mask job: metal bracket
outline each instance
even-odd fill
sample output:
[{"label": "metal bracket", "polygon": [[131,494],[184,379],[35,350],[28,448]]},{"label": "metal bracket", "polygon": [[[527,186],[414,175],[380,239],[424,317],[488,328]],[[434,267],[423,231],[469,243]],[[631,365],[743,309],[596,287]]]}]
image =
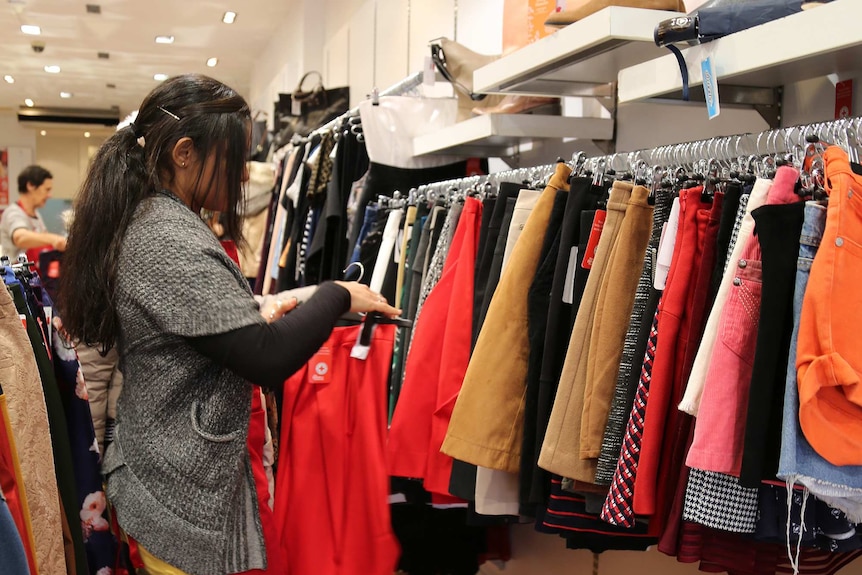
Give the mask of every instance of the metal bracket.
[{"label": "metal bracket", "polygon": [[[738,108],[743,107],[751,108],[758,112],[772,130],[780,127],[782,118],[783,87],[769,88],[720,84],[719,93],[721,106]],[[679,91],[647,101],[658,103],[685,103],[682,99],[682,92]],[[690,93],[690,102],[699,103],[705,102],[703,86],[692,86]]]}]

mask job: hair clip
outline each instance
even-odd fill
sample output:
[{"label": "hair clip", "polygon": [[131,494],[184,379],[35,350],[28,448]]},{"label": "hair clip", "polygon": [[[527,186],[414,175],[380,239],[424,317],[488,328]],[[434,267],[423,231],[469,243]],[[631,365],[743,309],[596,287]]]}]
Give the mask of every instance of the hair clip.
[{"label": "hair clip", "polygon": [[170,116],[176,120],[179,121],[181,120],[180,117],[161,106],[158,106],[158,110],[159,109],[166,114]]}]

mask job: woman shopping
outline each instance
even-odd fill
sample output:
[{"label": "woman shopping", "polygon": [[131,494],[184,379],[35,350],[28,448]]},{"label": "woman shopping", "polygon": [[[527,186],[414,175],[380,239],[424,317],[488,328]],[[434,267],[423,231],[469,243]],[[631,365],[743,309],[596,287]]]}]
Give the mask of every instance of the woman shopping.
[{"label": "woman shopping", "polygon": [[241,243],[239,216],[247,172],[245,166],[251,123],[248,104],[234,90],[206,76],[184,75],[165,81],[145,98],[134,123],[113,135],[95,155],[77,201],[65,257],[59,305],[70,337],[106,349],[117,346],[125,382],[119,401],[116,434],[103,459],[108,498],[124,531],[138,543],[151,571],[211,575],[230,574],[266,568],[266,550],[246,444],[253,384],[275,388],[307,362],[329,336],[339,317],[347,311],[399,314],[383,297],[357,282],[321,283],[314,296],[293,312],[295,301],[278,300],[260,310],[239,267],[230,259],[199,214],[204,209],[223,213],[226,233]]}]

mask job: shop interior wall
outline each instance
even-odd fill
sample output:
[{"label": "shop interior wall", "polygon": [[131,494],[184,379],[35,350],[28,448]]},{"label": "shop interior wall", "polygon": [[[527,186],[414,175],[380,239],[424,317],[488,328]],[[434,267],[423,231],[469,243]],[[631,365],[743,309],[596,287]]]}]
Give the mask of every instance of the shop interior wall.
[{"label": "shop interior wall", "polygon": [[[252,73],[250,99],[255,107],[269,112],[279,92],[292,92],[304,70],[321,70],[326,86],[351,86],[351,106],[359,103],[376,87],[382,90],[424,67],[428,41],[445,35],[480,53],[495,54],[502,51],[502,0],[292,0],[297,8],[260,58]],[[616,150],[627,151],[684,141],[767,129],[767,123],[753,110],[725,107],[718,119],[709,120],[702,104],[665,104],[639,103],[621,106],[617,112]],[[519,526],[513,529],[513,559],[504,566],[483,565],[481,574],[532,575],[538,573],[591,573],[593,556],[591,552],[566,550],[562,539],[537,533],[529,526]],[[786,86],[784,96],[783,122],[787,125],[833,119],[834,82],[862,75],[852,74],[842,78],[832,77]],[[598,573],[663,573],[673,575],[698,572],[696,566],[681,564],[653,550],[646,552],[610,552],[601,556]],[[522,166],[545,164],[579,149],[598,154],[598,149],[577,141],[538,144],[524,147],[517,161]],[[845,575],[862,575],[862,561],[841,571]],[[858,115],[862,112],[862,97],[857,93],[854,104]],[[705,0],[688,0],[688,9],[695,8]],[[577,109],[578,103],[569,101],[568,109]],[[506,166],[500,162],[493,163],[501,169]],[[514,164],[515,160],[507,157],[507,163]]]}]

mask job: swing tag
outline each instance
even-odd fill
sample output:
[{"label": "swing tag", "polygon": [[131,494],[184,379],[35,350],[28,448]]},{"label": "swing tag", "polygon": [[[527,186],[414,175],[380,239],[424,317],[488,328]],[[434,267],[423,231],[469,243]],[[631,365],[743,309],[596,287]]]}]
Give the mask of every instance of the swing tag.
[{"label": "swing tag", "polygon": [[596,210],[590,235],[585,251],[583,260],[581,264],[583,269],[591,269],[605,221],[607,213],[605,210]]},{"label": "swing tag", "polygon": [[23,314],[19,314],[19,318],[25,330],[26,330],[27,326],[27,316]]},{"label": "swing tag", "polygon": [[718,87],[718,82],[711,56],[707,56],[701,63],[704,94],[708,112],[709,119],[711,120],[721,114]]},{"label": "swing tag", "polygon": [[291,103],[291,116],[302,116],[302,105],[301,101],[295,98],[292,98]]},{"label": "swing tag", "polygon": [[331,382],[332,360],[332,349],[328,346],[324,346],[310,359],[309,378],[309,382],[313,384],[327,384]]}]

